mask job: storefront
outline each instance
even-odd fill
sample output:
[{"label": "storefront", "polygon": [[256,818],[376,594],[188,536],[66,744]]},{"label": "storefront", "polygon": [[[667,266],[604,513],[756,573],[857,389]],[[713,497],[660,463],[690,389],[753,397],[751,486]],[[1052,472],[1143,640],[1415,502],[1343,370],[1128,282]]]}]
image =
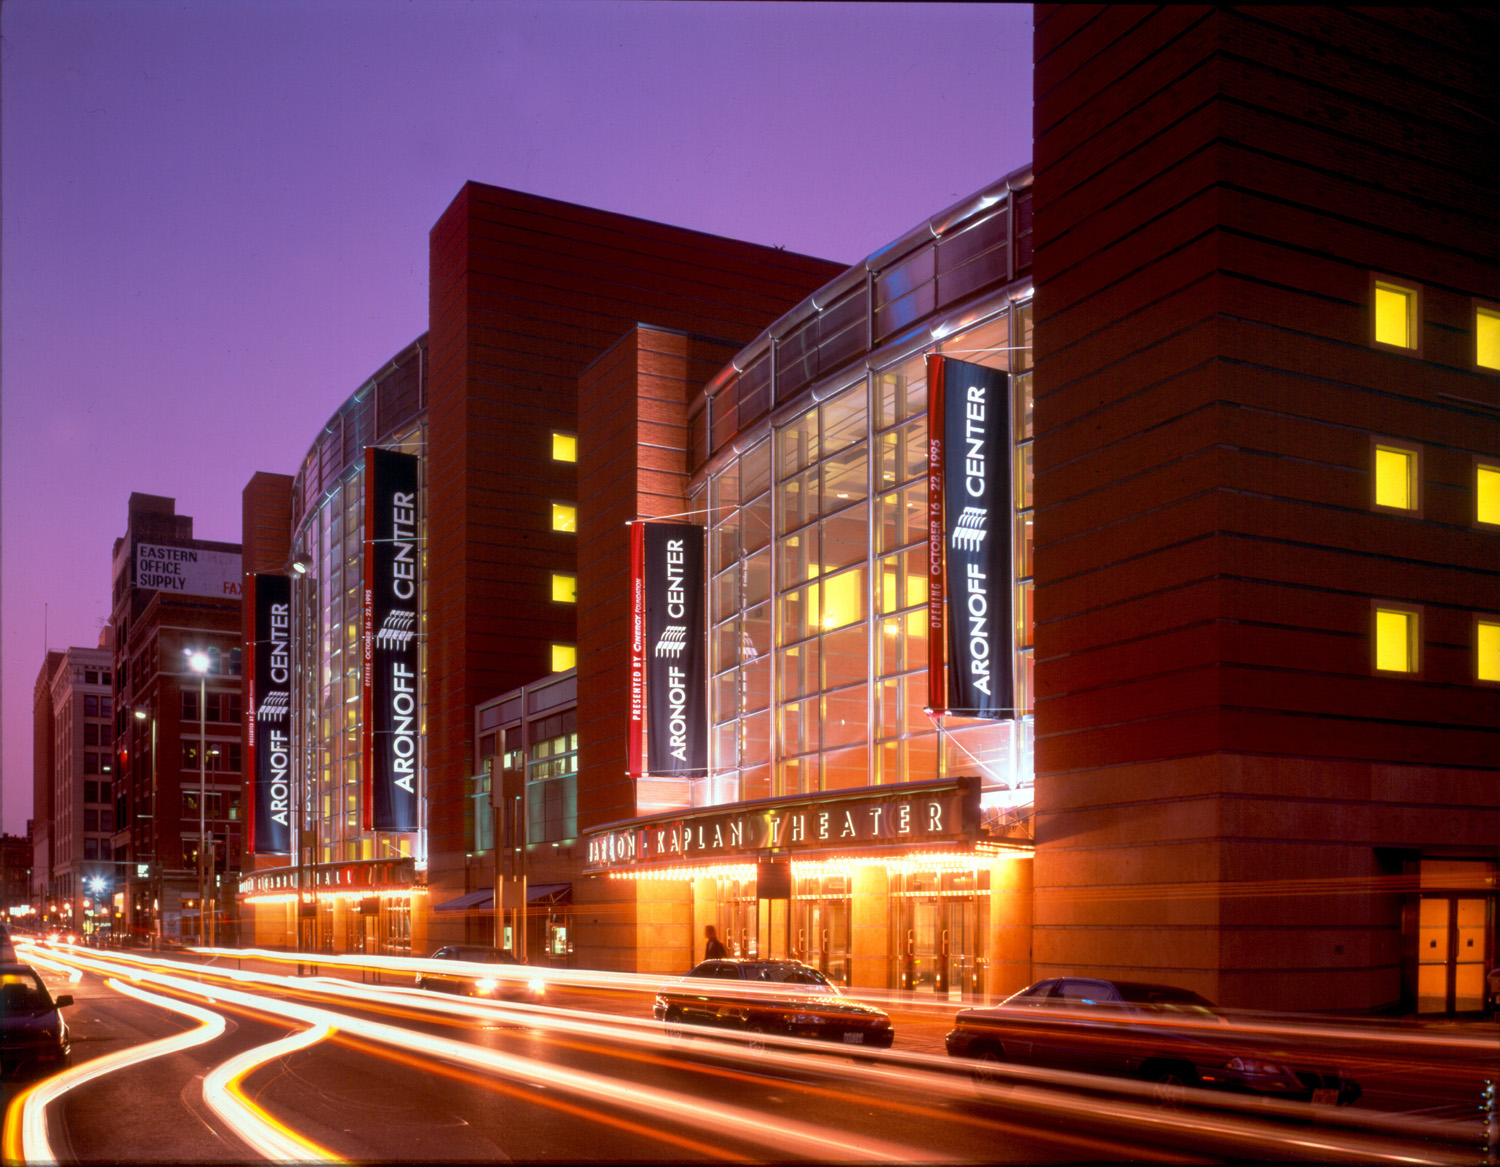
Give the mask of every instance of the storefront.
[{"label": "storefront", "polygon": [[240,902],[254,909],[258,942],[300,952],[406,956],[412,955],[413,899],[425,900],[425,888],[416,885],[412,859],[406,858],[267,870],[243,875],[239,890]]},{"label": "storefront", "polygon": [[690,903],[695,957],[710,924],[734,957],[798,958],[843,985],[908,990],[955,1000],[975,999],[996,991],[994,972],[1029,961],[1029,941],[1015,926],[1029,911],[1029,845],[1017,829],[989,829],[980,810],[980,781],[962,776],[954,780],[904,784],[900,789],[860,788],[823,796],[765,800],[703,811],[637,820],[588,833],[586,874],[610,879],[660,882],[667,898]]}]

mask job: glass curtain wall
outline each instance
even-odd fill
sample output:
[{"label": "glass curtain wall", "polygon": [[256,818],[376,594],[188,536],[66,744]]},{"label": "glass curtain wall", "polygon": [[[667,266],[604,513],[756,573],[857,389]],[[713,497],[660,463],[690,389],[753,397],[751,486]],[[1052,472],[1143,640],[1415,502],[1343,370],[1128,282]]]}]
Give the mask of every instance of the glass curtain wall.
[{"label": "glass curtain wall", "polygon": [[[398,853],[415,854],[416,835],[379,836],[362,829],[361,593],[364,576],[364,475],[362,459],[357,459],[319,503],[308,510],[294,544],[305,552],[306,573],[296,577],[292,593],[299,635],[293,649],[299,659],[294,674],[295,738],[299,745],[298,772],[302,779],[303,819],[309,830],[307,863],[322,864],[392,857]],[[387,447],[410,453],[421,452],[421,428]],[[426,514],[419,516],[420,578],[426,580]],[[425,602],[420,604],[420,677],[426,674]],[[425,741],[425,689],[420,695],[422,737]]]},{"label": "glass curtain wall", "polygon": [[714,780],[694,802],[703,805],[980,773],[989,791],[1030,787],[1032,592],[1030,302],[946,338],[937,350],[965,361],[1011,371],[1017,472],[1014,533],[1017,718],[1011,722],[951,720],[940,728],[927,713],[927,388],[924,353],[917,353],[827,391],[711,476],[708,486]]}]

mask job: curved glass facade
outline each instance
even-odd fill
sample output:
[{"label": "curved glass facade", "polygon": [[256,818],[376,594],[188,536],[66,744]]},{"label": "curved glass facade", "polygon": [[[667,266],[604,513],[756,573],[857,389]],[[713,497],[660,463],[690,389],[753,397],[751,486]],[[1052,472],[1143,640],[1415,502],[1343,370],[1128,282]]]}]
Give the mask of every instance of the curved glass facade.
[{"label": "curved glass facade", "polygon": [[[710,568],[711,777],[699,783],[692,802],[704,806],[966,775],[980,775],[985,807],[1010,807],[1032,801],[1031,291],[1029,278],[1015,279],[1007,230],[1017,200],[1001,195],[951,234],[921,239],[904,255],[898,244],[872,260],[863,285],[827,293],[802,325],[777,323],[784,336],[735,364],[744,371],[710,388],[691,509],[708,515]],[[934,352],[1010,372],[1015,468],[1013,532],[1016,716],[997,721],[935,716],[928,708],[928,408],[925,355]],[[807,369],[832,366],[827,375],[806,379]],[[746,427],[742,419],[758,410],[765,419]]]}]

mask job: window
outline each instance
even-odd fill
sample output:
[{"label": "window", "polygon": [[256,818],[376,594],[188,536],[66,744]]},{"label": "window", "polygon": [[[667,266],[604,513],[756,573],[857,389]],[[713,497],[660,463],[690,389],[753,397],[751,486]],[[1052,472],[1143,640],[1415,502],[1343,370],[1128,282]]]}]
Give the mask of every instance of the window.
[{"label": "window", "polygon": [[1419,451],[1383,443],[1375,443],[1373,450],[1374,503],[1375,507],[1414,512],[1418,505],[1418,485]]},{"label": "window", "polygon": [[1378,344],[1409,350],[1418,349],[1418,295],[1417,290],[1376,279],[1373,290],[1374,340]]},{"label": "window", "polygon": [[1375,669],[1380,672],[1415,673],[1418,668],[1418,638],[1419,614],[1416,610],[1380,605],[1375,608]]},{"label": "window", "polygon": [[1479,368],[1500,371],[1500,307],[1476,306],[1474,327],[1475,339],[1475,363]]},{"label": "window", "polygon": [[551,576],[551,597],[554,602],[565,603],[576,603],[576,577],[570,574],[554,573]]},{"label": "window", "polygon": [[571,533],[576,532],[576,508],[573,504],[553,502],[551,506],[552,518],[552,530]]},{"label": "window", "polygon": [[577,458],[576,449],[576,436],[557,432],[552,433],[552,460],[563,462],[576,462]]},{"label": "window", "polygon": [[551,668],[553,672],[562,672],[574,668],[576,664],[576,646],[569,644],[559,644],[553,643],[551,647]]},{"label": "window", "polygon": [[1475,661],[1476,677],[1479,681],[1500,683],[1500,618],[1477,618],[1475,625]]},{"label": "window", "polygon": [[1476,520],[1479,524],[1500,526],[1500,464],[1476,463],[1475,491],[1476,495]]}]

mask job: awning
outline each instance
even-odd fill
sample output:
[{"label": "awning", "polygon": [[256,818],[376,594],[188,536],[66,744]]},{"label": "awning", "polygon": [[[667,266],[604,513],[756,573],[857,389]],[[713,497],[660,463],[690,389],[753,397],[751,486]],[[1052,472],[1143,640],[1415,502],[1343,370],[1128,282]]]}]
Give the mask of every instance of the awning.
[{"label": "awning", "polygon": [[[494,888],[487,888],[472,891],[438,904],[433,910],[437,912],[492,912],[494,908]],[[571,903],[572,884],[567,883],[529,885],[527,889],[527,899],[530,904],[558,905]]]},{"label": "awning", "polygon": [[457,912],[481,910],[492,911],[494,890],[489,888],[469,892],[439,904],[433,909],[437,912]]},{"label": "awning", "polygon": [[570,903],[572,886],[569,882],[560,884],[541,884],[528,886],[528,903],[540,903],[556,905]]}]

